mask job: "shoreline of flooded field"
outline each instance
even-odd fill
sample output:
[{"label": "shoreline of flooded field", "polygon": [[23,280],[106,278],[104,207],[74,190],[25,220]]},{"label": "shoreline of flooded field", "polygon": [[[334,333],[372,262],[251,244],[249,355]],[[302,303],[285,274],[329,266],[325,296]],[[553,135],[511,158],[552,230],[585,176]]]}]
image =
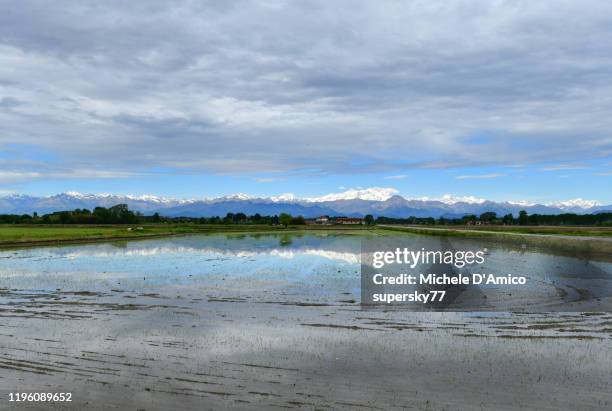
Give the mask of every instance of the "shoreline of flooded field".
[{"label": "shoreline of flooded field", "polygon": [[[612,314],[604,311],[541,313],[471,312],[410,312],[397,307],[368,310],[359,305],[359,239],[351,236],[235,236],[214,235],[140,241],[118,245],[102,244],[4,251],[0,253],[0,364],[4,399],[8,392],[73,392],[73,403],[61,405],[67,409],[252,409],[271,408],[326,409],[578,409],[608,409],[612,403]],[[530,250],[509,256],[507,264],[532,266],[533,273],[574,266],[572,262],[552,256],[530,255]],[[597,275],[610,274],[609,263],[588,261],[598,267]],[[490,264],[502,264],[503,250]],[[44,404],[30,404],[31,409],[44,408]],[[576,267],[592,267],[578,261]]]}]

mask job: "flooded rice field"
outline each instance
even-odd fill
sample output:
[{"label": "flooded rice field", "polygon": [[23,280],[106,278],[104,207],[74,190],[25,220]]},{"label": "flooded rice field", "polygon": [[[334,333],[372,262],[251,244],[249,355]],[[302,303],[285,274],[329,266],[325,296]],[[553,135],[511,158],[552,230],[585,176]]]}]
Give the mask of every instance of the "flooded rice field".
[{"label": "flooded rice field", "polygon": [[[360,235],[229,235],[219,234],[116,243],[37,248],[0,251],[0,373],[2,409],[49,409],[51,404],[7,402],[9,392],[72,392],[72,403],[54,404],[55,409],[122,409],[145,410],[192,409],[368,409],[480,410],[484,409],[595,410],[612,409],[612,315],[609,311],[612,263],[530,247],[489,243],[488,272],[514,270],[543,285],[534,292],[538,304],[558,308],[564,304],[573,312],[536,313],[484,312],[411,312],[400,309],[364,309],[360,304]],[[527,307],[535,301],[516,301]]]}]

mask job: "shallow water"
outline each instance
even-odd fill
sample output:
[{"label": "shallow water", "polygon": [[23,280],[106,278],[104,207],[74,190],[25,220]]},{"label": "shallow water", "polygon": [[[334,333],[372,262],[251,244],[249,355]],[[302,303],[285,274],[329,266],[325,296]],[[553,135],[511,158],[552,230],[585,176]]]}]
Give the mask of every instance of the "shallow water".
[{"label": "shallow water", "polygon": [[[612,264],[545,250],[489,243],[485,270],[498,273],[526,273],[538,285],[528,297],[586,312],[526,314],[466,312],[422,313],[399,310],[363,310],[359,304],[361,235],[224,235],[220,234],[113,243],[0,251],[0,367],[4,391],[73,391],[72,407],[153,409],[286,408],[398,409],[409,406],[419,409],[607,409],[612,403],[612,314],[607,313]],[[457,247],[482,247],[482,240],[453,239]],[[532,300],[516,299],[519,304],[534,304]]]}]

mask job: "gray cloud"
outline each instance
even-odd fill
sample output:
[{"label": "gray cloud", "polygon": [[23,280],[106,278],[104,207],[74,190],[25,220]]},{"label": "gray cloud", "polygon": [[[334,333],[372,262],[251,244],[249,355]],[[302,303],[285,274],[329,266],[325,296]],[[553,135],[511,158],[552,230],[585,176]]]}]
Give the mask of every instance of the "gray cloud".
[{"label": "gray cloud", "polygon": [[92,167],[86,163],[74,162],[70,164],[55,164],[46,162],[27,160],[6,160],[0,159],[0,184],[5,184],[10,186],[34,180],[49,179],[111,179],[133,177],[141,176],[143,174],[122,170],[98,169]]},{"label": "gray cloud", "polygon": [[71,170],[86,162],[94,168],[116,170],[128,174],[159,167],[219,173],[291,173],[312,174],[398,171],[413,168],[444,168],[582,161],[612,156],[611,122],[612,4],[596,1],[530,2],[526,1],[334,2],[155,2],[24,2],[6,9],[0,16],[0,144],[31,144],[58,156]]}]

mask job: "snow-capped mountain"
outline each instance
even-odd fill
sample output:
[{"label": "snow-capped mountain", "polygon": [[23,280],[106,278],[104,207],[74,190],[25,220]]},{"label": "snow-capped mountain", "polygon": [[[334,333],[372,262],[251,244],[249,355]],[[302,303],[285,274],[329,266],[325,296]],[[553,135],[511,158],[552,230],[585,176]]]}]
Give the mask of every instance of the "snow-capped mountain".
[{"label": "snow-capped mountain", "polygon": [[446,194],[438,198],[423,197],[417,198],[414,200],[429,201],[438,201],[447,204],[453,204],[461,202],[471,204],[481,204],[487,201],[484,199],[472,196],[454,196],[450,194]]},{"label": "snow-capped mountain", "polygon": [[540,204],[524,201],[513,201],[497,202],[471,196],[458,197],[447,194],[437,198],[420,197],[411,199],[400,196],[397,190],[390,188],[373,187],[365,189],[353,189],[317,197],[300,198],[289,192],[278,196],[262,198],[240,193],[222,197],[206,199],[178,199],[146,195],[83,194],[76,192],[68,192],[46,197],[39,197],[15,194],[0,197],[0,214],[30,214],[34,212],[41,214],[57,211],[81,208],[93,209],[98,206],[108,207],[121,203],[128,204],[130,209],[149,214],[156,212],[168,216],[223,216],[229,212],[236,213],[272,215],[284,212],[307,217],[315,217],[321,215],[331,215],[362,216],[366,214],[393,217],[458,217],[468,214],[479,214],[489,211],[493,211],[500,215],[511,213],[517,216],[520,210],[526,210],[529,214],[590,213],[612,211],[612,205],[603,205],[596,201],[577,199],[545,204]]},{"label": "snow-capped mountain", "polygon": [[308,202],[327,202],[343,200],[354,200],[385,201],[399,193],[397,189],[391,188],[371,187],[373,188],[361,189],[352,189],[337,193],[328,194],[323,196],[306,198],[304,200]]},{"label": "snow-capped mountain", "polygon": [[603,205],[597,201],[591,200],[585,200],[581,198],[577,198],[572,200],[562,201],[550,204],[550,205],[557,208],[571,212],[580,212],[580,210],[589,209],[599,207]]},{"label": "snow-capped mountain", "polygon": [[0,213],[24,214],[25,213],[30,214],[36,212],[43,214],[56,211],[71,210],[78,208],[83,208],[92,209],[98,206],[109,207],[121,203],[127,204],[132,209],[140,211],[144,213],[154,212],[160,209],[187,204],[193,200],[183,200],[147,195],[140,196],[126,195],[100,194],[84,194],[76,192],[68,192],[46,197],[39,197],[16,194],[0,197]]}]

